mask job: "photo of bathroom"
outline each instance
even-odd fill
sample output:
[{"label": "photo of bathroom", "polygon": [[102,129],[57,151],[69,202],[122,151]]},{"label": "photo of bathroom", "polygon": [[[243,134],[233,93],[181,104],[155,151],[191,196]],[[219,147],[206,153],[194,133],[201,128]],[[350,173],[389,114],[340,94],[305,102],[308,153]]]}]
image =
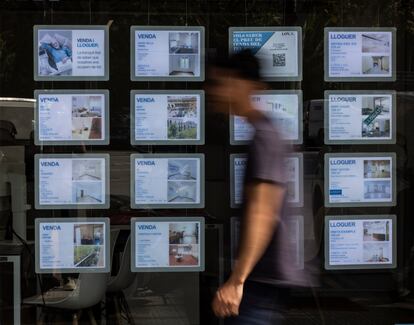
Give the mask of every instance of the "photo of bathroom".
[{"label": "photo of bathroom", "polygon": [[72,31],[64,30],[38,30],[38,74],[41,76],[48,76],[61,75],[68,76],[72,75]]},{"label": "photo of bathroom", "polygon": [[198,114],[197,109],[197,96],[167,96],[168,123],[168,139],[197,139]]},{"label": "photo of bathroom", "polygon": [[104,107],[104,96],[81,95],[77,95],[72,97],[72,138],[75,140],[84,140],[103,139],[103,120],[102,115]]},{"label": "photo of bathroom", "polygon": [[364,221],[363,224],[363,241],[389,241],[390,239],[390,222],[387,220],[378,220],[374,221]]},{"label": "photo of bathroom", "polygon": [[97,159],[72,159],[72,181],[78,181],[82,180],[83,181],[87,180],[94,181],[102,181],[102,161]]},{"label": "photo of bathroom", "polygon": [[391,243],[364,243],[363,248],[363,261],[367,263],[390,263],[391,261]]},{"label": "photo of bathroom", "polygon": [[177,223],[169,223],[169,264],[172,266],[194,266],[199,265],[199,224],[196,222],[181,222]]},{"label": "photo of bathroom", "polygon": [[169,32],[169,58],[170,76],[199,76],[200,72],[199,60],[200,56],[199,43],[199,32],[190,32],[185,31],[181,32]]},{"label": "photo of bathroom", "polygon": [[168,181],[168,192],[167,196],[168,202],[173,203],[195,203],[197,198],[197,181]]},{"label": "photo of bathroom", "polygon": [[376,32],[374,33],[366,33],[362,34],[362,52],[365,53],[390,53],[391,37],[391,33],[389,32]]},{"label": "photo of bathroom", "polygon": [[364,184],[364,199],[391,199],[391,180],[387,181],[388,180],[383,180],[379,181],[365,181]]},{"label": "photo of bathroom", "polygon": [[104,230],[102,224],[74,224],[74,236],[73,240],[74,246],[74,267],[104,267]]},{"label": "photo of bathroom", "polygon": [[102,190],[102,182],[74,182],[73,185],[72,196],[73,194],[73,202],[80,204],[99,204],[103,203]]},{"label": "photo of bathroom", "polygon": [[191,180],[193,181],[197,179],[198,163],[197,159],[168,159],[168,180]]},{"label": "photo of bathroom", "polygon": [[390,57],[388,56],[362,56],[362,73],[365,75],[374,75],[389,74],[390,72]]},{"label": "photo of bathroom", "polygon": [[389,138],[391,131],[391,96],[384,97],[378,96],[362,96],[362,126],[361,130],[363,138]]},{"label": "photo of bathroom", "polygon": [[391,176],[391,161],[389,160],[364,160],[364,178],[390,178]]}]

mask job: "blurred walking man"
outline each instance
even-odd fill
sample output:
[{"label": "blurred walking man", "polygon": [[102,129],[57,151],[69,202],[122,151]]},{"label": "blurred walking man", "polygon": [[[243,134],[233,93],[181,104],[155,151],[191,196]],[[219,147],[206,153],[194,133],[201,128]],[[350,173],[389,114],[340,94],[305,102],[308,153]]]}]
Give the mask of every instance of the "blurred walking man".
[{"label": "blurred walking man", "polygon": [[292,252],[289,242],[284,236],[286,235],[285,225],[286,195],[284,159],[287,153],[287,148],[271,120],[253,106],[249,96],[267,86],[260,80],[260,67],[258,61],[247,49],[218,64],[210,71],[210,85],[208,89],[216,109],[224,113],[229,113],[228,105],[230,104],[232,114],[245,117],[255,130],[253,139],[248,149],[248,158],[243,193],[243,214],[241,222],[241,239],[238,249],[238,256],[229,279],[218,289],[212,304],[213,311],[219,318],[227,318],[228,324],[279,324],[282,318],[279,310],[288,286],[300,280],[294,266]]}]

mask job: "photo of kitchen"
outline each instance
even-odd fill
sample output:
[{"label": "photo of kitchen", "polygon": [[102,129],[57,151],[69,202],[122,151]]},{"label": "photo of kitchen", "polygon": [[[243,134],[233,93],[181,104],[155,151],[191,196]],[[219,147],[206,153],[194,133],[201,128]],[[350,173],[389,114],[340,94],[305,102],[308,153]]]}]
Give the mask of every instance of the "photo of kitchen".
[{"label": "photo of kitchen", "polygon": [[197,139],[198,133],[198,127],[197,96],[167,96],[168,109],[168,139]]},{"label": "photo of kitchen", "polygon": [[362,114],[362,126],[361,130],[363,138],[389,138],[391,130],[391,96],[362,96],[362,106],[361,110]]},{"label": "photo of kitchen", "polygon": [[200,56],[199,46],[200,37],[199,32],[190,32],[185,31],[181,32],[169,32],[169,63],[170,71],[169,75],[174,76],[199,76],[200,72],[199,60]]},{"label": "photo of kitchen", "polygon": [[72,138],[75,140],[98,140],[103,139],[103,120],[102,116],[104,108],[104,96],[81,95],[72,96]]},{"label": "photo of kitchen", "polygon": [[391,176],[391,161],[389,160],[364,160],[364,178],[390,178]]},{"label": "photo of kitchen", "polygon": [[169,223],[169,264],[172,266],[194,266],[199,265],[199,223],[195,222],[179,222],[175,223]]},{"label": "photo of kitchen", "polygon": [[363,224],[363,240],[366,241],[389,241],[390,239],[390,222],[387,220],[376,220],[374,221],[364,221]]}]

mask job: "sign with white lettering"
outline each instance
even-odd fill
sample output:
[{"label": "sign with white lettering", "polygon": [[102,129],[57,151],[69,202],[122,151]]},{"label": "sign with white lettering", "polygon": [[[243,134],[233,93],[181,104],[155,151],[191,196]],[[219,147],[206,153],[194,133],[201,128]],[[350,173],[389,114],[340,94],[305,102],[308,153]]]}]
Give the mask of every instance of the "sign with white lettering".
[{"label": "sign with white lettering", "polygon": [[396,28],[342,28],[344,27],[332,28],[325,28],[325,81],[396,81]]},{"label": "sign with white lettering", "polygon": [[34,80],[38,81],[47,80],[109,80],[109,45],[108,26],[93,26],[87,25],[83,26],[61,25],[34,25]]},{"label": "sign with white lettering", "polygon": [[200,272],[204,271],[204,244],[205,226],[203,217],[141,217],[131,219],[131,236],[132,240],[131,263],[131,268],[132,272]]},{"label": "sign with white lettering", "polygon": [[35,205],[36,209],[104,209],[109,208],[109,154],[81,154],[77,155],[67,154],[37,154],[35,157]]},{"label": "sign with white lettering", "polygon": [[342,215],[340,216],[326,216],[325,221],[325,268],[329,270],[352,269],[388,269],[396,267],[397,252],[396,243],[396,215]]},{"label": "sign with white lettering", "polygon": [[272,81],[302,81],[302,27],[284,27],[233,27],[229,28],[229,50],[231,54],[246,49],[250,49],[259,60],[261,65],[261,75],[265,80]]},{"label": "sign with white lettering", "polygon": [[153,90],[139,90],[135,91],[131,91],[131,144],[134,145],[199,145],[204,144],[204,92],[195,90],[170,91],[166,90],[159,91]]},{"label": "sign with white lettering", "polygon": [[186,81],[204,81],[204,27],[182,26],[161,27],[153,26],[131,26],[131,81],[171,81],[175,80]]},{"label": "sign with white lettering", "polygon": [[37,218],[35,221],[35,251],[36,273],[83,273],[98,272],[105,273],[110,272],[109,225],[109,218],[95,218],[91,219],[77,218]]},{"label": "sign with white lettering", "polygon": [[392,206],[396,205],[396,157],[395,153],[337,153],[333,154],[325,154],[325,206],[330,207],[349,207],[372,206]]}]

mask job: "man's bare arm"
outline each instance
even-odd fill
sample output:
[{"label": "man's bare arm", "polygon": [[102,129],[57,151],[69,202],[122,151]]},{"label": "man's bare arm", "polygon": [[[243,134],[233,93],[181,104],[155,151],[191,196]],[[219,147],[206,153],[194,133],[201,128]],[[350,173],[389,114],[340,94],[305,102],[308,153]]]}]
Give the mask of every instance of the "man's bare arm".
[{"label": "man's bare arm", "polygon": [[278,184],[262,182],[258,182],[250,185],[246,189],[246,197],[247,201],[246,214],[244,217],[241,241],[239,245],[239,254],[232,273],[230,279],[236,283],[243,284],[257,263],[264,253],[271,240],[280,218],[280,213],[282,208],[285,192],[284,186]]}]

